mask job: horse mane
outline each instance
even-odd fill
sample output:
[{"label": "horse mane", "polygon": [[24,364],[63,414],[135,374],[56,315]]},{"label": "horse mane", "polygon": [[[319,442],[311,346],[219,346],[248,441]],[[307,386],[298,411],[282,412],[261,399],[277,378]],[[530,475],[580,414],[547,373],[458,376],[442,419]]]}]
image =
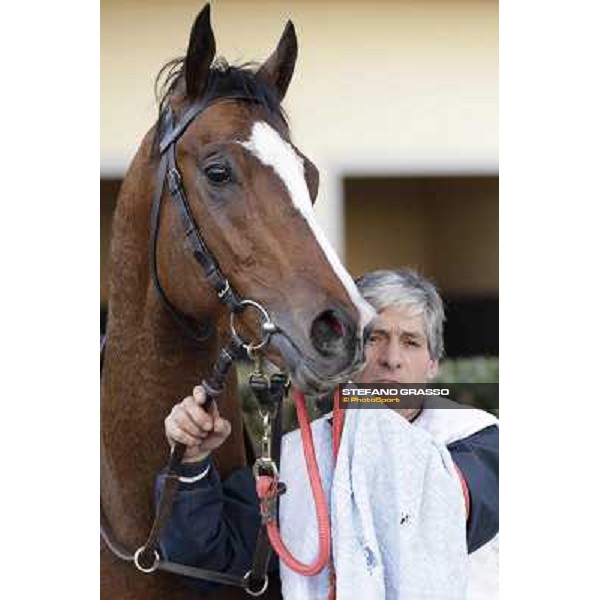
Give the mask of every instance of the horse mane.
[{"label": "horse mane", "polygon": [[[210,69],[208,83],[202,97],[211,100],[215,100],[219,98],[238,95],[249,97],[266,110],[268,114],[280,118],[288,128],[288,119],[274,90],[256,74],[259,64],[252,62],[248,62],[238,65],[230,65],[224,58],[219,57],[213,63]],[[163,115],[167,109],[172,98],[177,94],[183,93],[185,85],[184,80],[184,71],[185,57],[179,57],[169,61],[161,68],[156,77],[154,86],[156,99],[159,107],[157,125],[161,123]],[[157,126],[155,140],[156,145],[159,127]],[[191,98],[192,102],[201,98]]]}]

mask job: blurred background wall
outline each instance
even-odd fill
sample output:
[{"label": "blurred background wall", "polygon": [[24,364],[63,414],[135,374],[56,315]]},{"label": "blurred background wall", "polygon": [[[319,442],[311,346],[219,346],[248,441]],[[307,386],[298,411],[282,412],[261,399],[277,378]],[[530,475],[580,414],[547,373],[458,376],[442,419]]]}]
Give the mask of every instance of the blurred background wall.
[{"label": "blurred background wall", "polygon": [[[437,281],[447,305],[448,319],[446,341],[449,356],[498,355],[498,6],[495,0],[342,1],[251,1],[213,0],[212,21],[218,52],[232,62],[265,59],[274,47],[288,18],[294,22],[299,40],[299,59],[284,105],[290,117],[294,141],[321,169],[321,187],[316,208],[318,219],[353,276],[374,268],[414,267]],[[121,180],[141,138],[157,118],[152,86],[157,72],[167,60],[184,53],[192,23],[203,1],[101,0],[101,306],[106,306],[106,269],[111,217]]]}]

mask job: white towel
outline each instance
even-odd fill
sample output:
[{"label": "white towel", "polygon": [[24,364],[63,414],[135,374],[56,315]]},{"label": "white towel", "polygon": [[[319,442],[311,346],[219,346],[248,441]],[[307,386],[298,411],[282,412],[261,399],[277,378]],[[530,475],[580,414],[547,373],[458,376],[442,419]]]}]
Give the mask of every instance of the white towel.
[{"label": "white towel", "polygon": [[[337,600],[375,599],[430,600],[465,600],[468,572],[465,524],[465,508],[460,483],[446,447],[424,429],[410,425],[404,418],[390,410],[378,409],[371,410],[355,409],[346,411],[345,425],[333,481],[332,436],[330,424],[323,418],[312,423],[316,454],[326,495],[329,499],[332,528],[333,554],[337,583]],[[282,447],[281,478],[288,490],[281,500],[280,516],[282,536],[292,553],[304,562],[313,562],[318,548],[316,518],[299,433],[295,431],[285,436]],[[314,577],[299,576],[281,563],[282,590],[285,600],[326,600],[328,591],[328,569]]]},{"label": "white towel", "polygon": [[[489,413],[478,409],[468,408],[446,399],[436,399],[434,406],[439,409],[428,409],[426,400],[425,408],[413,423],[417,427],[424,429],[440,443],[446,445],[469,436],[487,427],[498,424],[498,419]],[[469,572],[468,579],[467,600],[498,600],[499,596],[499,534],[468,556]],[[451,410],[443,410],[439,408],[446,408]]]}]

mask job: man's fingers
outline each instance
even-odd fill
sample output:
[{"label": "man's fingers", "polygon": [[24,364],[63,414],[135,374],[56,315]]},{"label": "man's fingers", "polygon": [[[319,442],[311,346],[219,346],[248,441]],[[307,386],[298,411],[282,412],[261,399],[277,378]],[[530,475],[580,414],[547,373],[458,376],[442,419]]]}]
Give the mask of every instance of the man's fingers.
[{"label": "man's fingers", "polygon": [[[194,387],[193,392],[193,399],[197,405],[203,406],[206,402],[207,396],[205,389],[200,385]],[[218,416],[217,402],[213,401],[210,407],[207,411],[213,418],[213,419]]]},{"label": "man's fingers", "polygon": [[170,439],[175,442],[179,442],[183,444],[188,447],[192,447],[200,445],[200,440],[190,435],[183,430],[179,428],[172,428],[167,434]]},{"label": "man's fingers", "polygon": [[213,418],[202,409],[196,402],[194,398],[188,396],[182,403],[183,410],[185,411],[191,421],[193,421],[199,432],[207,432],[213,430]]},{"label": "man's fingers", "polygon": [[200,385],[193,387],[193,398],[199,405],[203,405],[206,401],[207,397],[205,389]]},{"label": "man's fingers", "polygon": [[206,431],[193,420],[182,406],[180,409],[173,412],[170,418],[173,426],[172,430],[178,429],[195,438],[197,438],[198,442],[206,436]]}]

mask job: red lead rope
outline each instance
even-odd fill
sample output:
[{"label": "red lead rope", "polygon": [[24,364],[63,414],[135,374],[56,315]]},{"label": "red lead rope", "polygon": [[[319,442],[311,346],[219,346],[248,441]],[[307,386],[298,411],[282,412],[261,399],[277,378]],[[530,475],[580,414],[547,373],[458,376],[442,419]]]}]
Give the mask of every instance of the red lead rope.
[{"label": "red lead rope", "polygon": [[[319,540],[319,553],[314,562],[308,565],[301,562],[294,557],[285,546],[281,538],[274,511],[272,510],[277,494],[276,482],[269,476],[261,476],[257,478],[257,491],[261,504],[262,513],[267,517],[267,531],[272,547],[284,563],[295,572],[307,576],[317,575],[330,563],[330,586],[328,600],[335,600],[335,572],[331,557],[331,548],[330,525],[327,505],[318,468],[310,424],[303,394],[294,389],[293,395],[296,406],[306,464],[313,495],[317,517]],[[334,465],[336,463],[343,430],[345,413],[340,407],[339,388],[334,395],[333,426],[333,443]],[[468,488],[461,471],[457,468],[463,489],[468,517],[470,505]]]},{"label": "red lead rope", "polygon": [[[304,395],[294,389],[293,396],[296,407],[301,434],[304,454],[316,511],[319,543],[319,551],[315,560],[310,564],[303,563],[293,556],[283,542],[276,519],[271,508],[277,492],[275,483],[271,476],[262,476],[257,478],[257,491],[261,504],[262,513],[267,517],[267,530],[270,542],[274,550],[288,568],[297,573],[306,576],[312,576],[318,574],[329,564],[331,555],[331,544],[330,523],[327,503],[318,468],[311,429],[306,407]],[[337,457],[343,426],[343,411],[340,410],[338,392],[336,391],[334,403],[333,428],[333,439],[334,461]]]}]

